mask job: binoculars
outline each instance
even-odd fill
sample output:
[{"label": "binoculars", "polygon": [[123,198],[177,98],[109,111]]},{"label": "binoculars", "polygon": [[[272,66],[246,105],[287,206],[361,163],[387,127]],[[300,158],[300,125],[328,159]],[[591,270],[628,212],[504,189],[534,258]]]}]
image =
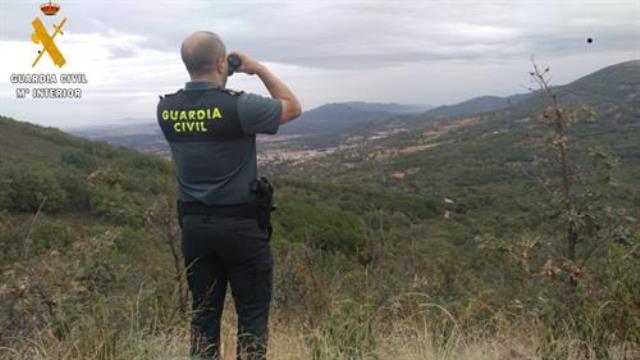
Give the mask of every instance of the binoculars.
[{"label": "binoculars", "polygon": [[229,76],[233,74],[233,72],[237,70],[242,64],[240,57],[234,54],[227,56],[228,68],[228,74]]}]

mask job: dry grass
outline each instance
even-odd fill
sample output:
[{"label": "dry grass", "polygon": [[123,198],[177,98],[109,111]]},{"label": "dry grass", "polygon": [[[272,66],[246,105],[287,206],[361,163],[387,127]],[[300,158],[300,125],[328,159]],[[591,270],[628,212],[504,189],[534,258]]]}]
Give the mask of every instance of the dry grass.
[{"label": "dry grass", "polygon": [[[505,331],[489,339],[481,337],[466,336],[458,332],[453,332],[440,346],[432,345],[442,341],[429,332],[427,323],[416,328],[415,324],[399,323],[392,325],[390,332],[380,337],[377,350],[372,355],[360,358],[404,360],[469,359],[477,360],[540,359],[536,349],[540,346],[535,331],[523,329],[513,332]],[[168,360],[189,359],[188,353],[189,335],[187,326],[178,326],[155,334],[137,330],[120,335],[116,349],[111,354],[104,351],[107,338],[100,338],[97,333],[91,337],[93,351],[85,352],[83,357],[74,354],[74,349],[81,347],[80,341],[87,341],[82,335],[59,343],[49,331],[44,331],[32,339],[25,339],[14,348],[0,348],[0,358],[16,360],[75,359],[148,359]],[[269,358],[279,360],[312,359],[312,352],[305,338],[303,328],[280,323],[275,319],[271,325],[271,336],[269,346]],[[223,330],[223,360],[235,359],[235,326],[226,318]],[[565,338],[557,343],[566,351],[566,358],[572,360],[585,359],[583,344]],[[329,341],[322,343],[322,359],[354,359],[338,349],[332,348]],[[611,356],[612,359],[639,359],[640,353],[620,352]],[[592,352],[590,358],[596,358]]]},{"label": "dry grass", "polygon": [[[546,330],[543,325],[534,321],[511,322],[504,320],[498,322],[490,333],[482,328],[474,330],[461,328],[453,315],[438,304],[420,303],[418,308],[422,310],[407,318],[394,318],[383,320],[376,311],[360,313],[348,312],[346,317],[340,317],[349,308],[344,307],[325,314],[325,320],[310,328],[303,320],[289,316],[283,317],[275,311],[270,322],[269,359],[281,360],[322,359],[340,360],[344,359],[409,360],[470,359],[476,360],[541,359],[539,349],[550,342],[549,338],[543,339]],[[124,302],[119,306],[111,301],[97,302],[89,314],[70,323],[62,340],[57,336],[52,323],[26,338],[16,338],[14,342],[2,341],[10,346],[0,347],[0,360],[61,360],[82,359],[113,360],[118,359],[161,360],[188,359],[190,339],[188,317],[163,322],[162,311],[150,311],[144,306],[140,292],[137,297],[121,298]],[[551,339],[555,350],[546,358],[571,360],[596,359],[595,344],[586,344],[567,334],[566,338]],[[235,359],[236,319],[232,301],[228,298],[225,307],[222,332],[223,340],[222,348],[224,360]],[[609,360],[640,360],[639,344],[630,344],[625,348],[610,349]],[[372,333],[359,331],[368,330],[367,325],[361,326],[362,320],[372,327]],[[443,315],[441,321],[436,321],[435,314]],[[332,301],[332,307],[346,304]],[[151,319],[144,319],[145,314],[154,314]],[[355,307],[362,310],[367,307]]]}]

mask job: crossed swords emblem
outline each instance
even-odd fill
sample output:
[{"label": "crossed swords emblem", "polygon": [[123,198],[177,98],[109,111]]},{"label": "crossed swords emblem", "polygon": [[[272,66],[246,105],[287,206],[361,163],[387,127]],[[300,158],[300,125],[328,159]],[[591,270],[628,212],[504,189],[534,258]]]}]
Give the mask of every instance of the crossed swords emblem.
[{"label": "crossed swords emblem", "polygon": [[32,65],[34,68],[45,52],[48,53],[53,62],[59,67],[62,67],[66,62],[65,58],[59,50],[54,41],[54,38],[59,34],[63,35],[62,29],[67,19],[65,18],[61,21],[59,25],[53,25],[54,29],[55,29],[52,35],[49,34],[41,20],[37,17],[31,22],[35,32],[32,35],[32,41],[37,44],[41,42],[44,48],[37,53],[39,53]]}]

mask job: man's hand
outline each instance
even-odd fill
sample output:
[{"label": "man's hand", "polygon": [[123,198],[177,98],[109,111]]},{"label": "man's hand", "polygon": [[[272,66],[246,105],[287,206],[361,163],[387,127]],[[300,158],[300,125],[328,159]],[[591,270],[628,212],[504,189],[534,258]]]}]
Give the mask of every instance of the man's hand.
[{"label": "man's hand", "polygon": [[235,55],[239,57],[241,61],[241,65],[235,72],[247,73],[245,74],[253,75],[259,72],[263,66],[259,62],[249,55],[243,52],[237,51],[233,51],[228,54],[228,56]]},{"label": "man's hand", "polygon": [[252,75],[257,74],[265,85],[272,97],[279,100],[282,104],[282,108],[281,125],[299,117],[302,111],[300,103],[296,97],[284,83],[268,70],[269,69],[247,54],[239,51],[232,51],[229,55],[235,54],[241,59],[241,66],[235,71]]}]

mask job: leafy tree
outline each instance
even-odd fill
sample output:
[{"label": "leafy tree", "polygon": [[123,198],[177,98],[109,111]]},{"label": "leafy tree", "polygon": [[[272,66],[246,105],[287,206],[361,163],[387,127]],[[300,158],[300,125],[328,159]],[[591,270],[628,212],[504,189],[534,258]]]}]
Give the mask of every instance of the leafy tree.
[{"label": "leafy tree", "polygon": [[[602,253],[615,238],[611,235],[619,224],[616,211],[612,208],[609,193],[612,183],[613,171],[617,163],[616,157],[602,146],[592,146],[588,153],[589,161],[572,152],[575,145],[569,132],[571,127],[577,123],[587,121],[593,121],[595,113],[592,109],[584,105],[569,108],[561,105],[556,94],[548,81],[549,67],[542,72],[534,62],[534,71],[529,74],[540,89],[540,94],[549,100],[549,105],[540,117],[541,123],[551,131],[544,137],[544,147],[546,151],[539,159],[540,179],[549,196],[550,215],[562,229],[565,246],[563,254],[565,259],[561,266],[567,275],[567,280],[575,287],[583,269],[594,254]],[[578,253],[578,244],[582,245],[583,251]],[[549,267],[555,261],[550,259]]]}]

